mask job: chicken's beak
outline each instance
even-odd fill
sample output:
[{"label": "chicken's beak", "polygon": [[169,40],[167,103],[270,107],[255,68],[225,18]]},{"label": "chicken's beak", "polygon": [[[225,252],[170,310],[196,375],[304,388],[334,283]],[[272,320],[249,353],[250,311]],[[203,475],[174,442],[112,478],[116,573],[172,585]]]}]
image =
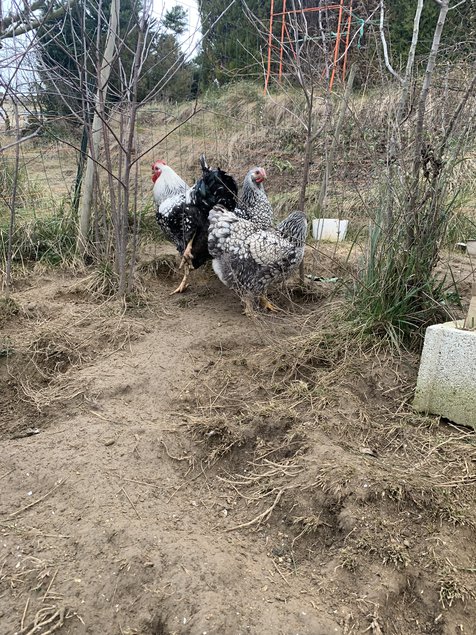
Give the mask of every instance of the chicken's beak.
[{"label": "chicken's beak", "polygon": [[153,164],[152,167],[152,172],[151,179],[154,184],[161,174],[162,171],[161,170],[158,166],[157,164]]},{"label": "chicken's beak", "polygon": [[262,183],[267,177],[265,170],[263,168],[259,168],[257,171],[258,175],[256,179],[256,183]]}]

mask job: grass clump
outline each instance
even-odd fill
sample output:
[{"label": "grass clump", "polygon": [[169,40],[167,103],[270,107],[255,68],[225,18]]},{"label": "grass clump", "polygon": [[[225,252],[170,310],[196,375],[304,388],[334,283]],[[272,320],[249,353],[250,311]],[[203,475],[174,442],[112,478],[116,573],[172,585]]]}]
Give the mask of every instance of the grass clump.
[{"label": "grass clump", "polygon": [[[351,319],[362,326],[363,330],[388,340],[397,347],[404,346],[419,347],[427,326],[454,318],[454,308],[460,305],[458,292],[454,280],[439,276],[436,271],[440,249],[447,239],[449,222],[452,217],[451,203],[444,199],[444,183],[432,200],[424,186],[417,200],[412,200],[410,196],[402,196],[392,187],[390,204],[383,197],[369,233],[366,255],[352,287],[353,308],[349,315]],[[389,205],[394,208],[389,215]]]},{"label": "grass clump", "polygon": [[353,309],[350,316],[355,322],[361,324],[364,330],[387,339],[398,348],[402,344],[415,344],[421,337],[425,328],[434,323],[451,319],[448,305],[451,288],[445,287],[445,280],[437,280],[434,274],[429,270],[426,275],[422,275],[420,258],[416,249],[413,253],[406,252],[398,240],[386,241],[379,228],[374,227],[369,237],[370,249],[353,288]]},{"label": "grass clump", "polygon": [[[75,221],[69,214],[59,211],[52,216],[25,220],[18,223],[14,230],[12,240],[12,260],[19,263],[40,262],[56,266],[70,262],[73,258],[76,246],[77,226]],[[0,224],[0,257],[4,263],[7,257],[8,235],[8,222]]]}]

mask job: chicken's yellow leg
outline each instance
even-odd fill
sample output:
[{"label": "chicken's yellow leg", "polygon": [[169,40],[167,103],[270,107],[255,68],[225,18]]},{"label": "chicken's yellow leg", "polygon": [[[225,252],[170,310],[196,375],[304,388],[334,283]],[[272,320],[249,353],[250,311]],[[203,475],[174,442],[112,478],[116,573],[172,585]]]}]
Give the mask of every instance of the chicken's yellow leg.
[{"label": "chicken's yellow leg", "polygon": [[248,297],[247,297],[243,299],[244,307],[243,314],[250,318],[255,318],[256,314],[253,307],[253,302],[252,298]]},{"label": "chicken's yellow leg", "polygon": [[195,237],[195,233],[188,243],[185,250],[184,251],[183,256],[181,262],[179,266],[179,270],[183,268],[186,261],[187,262],[191,265],[192,253],[192,244]]},{"label": "chicken's yellow leg", "polygon": [[181,293],[188,287],[188,283],[187,282],[191,269],[191,268],[187,261],[185,261],[183,266],[185,271],[183,278],[180,284],[170,295],[176,294],[177,293]]}]

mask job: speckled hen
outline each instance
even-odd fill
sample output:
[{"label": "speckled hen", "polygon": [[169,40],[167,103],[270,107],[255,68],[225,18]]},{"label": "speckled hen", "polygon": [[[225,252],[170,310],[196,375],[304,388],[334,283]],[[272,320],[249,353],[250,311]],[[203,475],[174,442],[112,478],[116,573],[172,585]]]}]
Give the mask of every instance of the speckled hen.
[{"label": "speckled hen", "polygon": [[243,298],[246,315],[252,315],[258,299],[264,308],[271,310],[278,310],[267,299],[265,295],[267,288],[273,283],[285,280],[299,265],[303,257],[307,230],[307,222],[305,214],[299,211],[293,212],[274,229],[270,227],[265,228],[257,227],[253,220],[244,219],[220,206],[214,206],[209,215],[210,226],[208,241],[209,251],[213,258],[213,269],[223,284],[237,292]]},{"label": "speckled hen", "polygon": [[272,226],[273,222],[273,210],[264,189],[264,182],[267,177],[265,170],[261,167],[253,167],[247,174],[244,180],[241,194],[235,212],[236,216],[253,222],[256,227],[267,228]]}]

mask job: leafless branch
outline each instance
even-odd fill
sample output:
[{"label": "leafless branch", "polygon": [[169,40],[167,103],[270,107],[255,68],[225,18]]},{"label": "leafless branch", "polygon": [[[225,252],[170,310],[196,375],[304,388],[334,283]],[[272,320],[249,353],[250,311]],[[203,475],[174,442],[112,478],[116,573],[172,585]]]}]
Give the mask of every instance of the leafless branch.
[{"label": "leafless branch", "polygon": [[382,46],[384,57],[385,64],[390,73],[400,82],[403,83],[402,79],[392,66],[390,62],[384,28],[384,0],[380,0],[380,18],[379,29]]}]

